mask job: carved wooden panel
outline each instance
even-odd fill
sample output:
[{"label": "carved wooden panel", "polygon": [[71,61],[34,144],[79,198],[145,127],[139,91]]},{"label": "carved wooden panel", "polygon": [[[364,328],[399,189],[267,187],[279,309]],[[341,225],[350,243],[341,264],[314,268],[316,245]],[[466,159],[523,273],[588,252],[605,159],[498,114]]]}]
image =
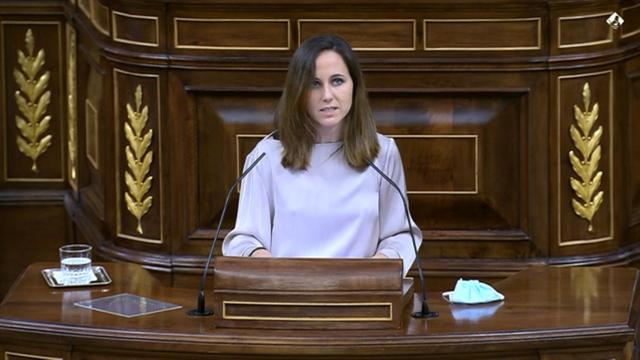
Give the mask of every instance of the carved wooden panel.
[{"label": "carved wooden panel", "polygon": [[[222,92],[197,97],[198,128],[199,220],[200,227],[214,229],[222,210],[227,190],[241,171],[246,157],[256,143],[265,135],[272,131],[273,112],[280,94],[276,92],[243,92],[239,91],[230,93]],[[223,229],[231,229],[235,223],[235,214],[237,207],[238,196],[236,192],[232,198]]]},{"label": "carved wooden panel", "polygon": [[629,74],[627,74],[627,79],[629,86],[627,98],[627,109],[629,116],[629,137],[630,143],[628,155],[630,162],[628,170],[630,185],[629,195],[631,199],[631,214],[630,227],[640,225],[640,110],[640,61],[636,61],[629,62]]},{"label": "carved wooden panel", "polygon": [[89,63],[89,71],[85,80],[85,96],[82,108],[84,112],[85,138],[85,154],[88,161],[95,170],[99,170],[101,165],[100,156],[101,142],[105,140],[101,135],[102,128],[100,126],[104,111],[101,106],[103,97],[104,76],[101,74],[99,69]]},{"label": "carved wooden panel", "polygon": [[431,50],[506,51],[529,50],[540,50],[542,45],[542,18],[470,18],[468,19],[424,19],[424,50]]},{"label": "carved wooden panel", "polygon": [[125,13],[126,12],[112,11],[113,33],[113,41],[142,46],[154,47],[158,47],[160,39],[159,28],[159,20],[157,16],[149,16]]},{"label": "carved wooden panel", "polygon": [[62,182],[66,173],[65,157],[66,136],[63,126],[66,103],[64,90],[63,28],[61,22],[49,21],[1,21],[0,26],[3,47],[2,51],[3,93],[2,126],[4,135],[2,140],[4,157],[3,164],[3,180],[10,182]]},{"label": "carved wooden panel", "polygon": [[[87,38],[79,36],[77,50],[77,113],[78,119],[77,123],[78,175],[79,190],[82,194],[82,204],[92,215],[101,220],[105,221],[105,184],[111,182],[113,178],[112,164],[105,164],[105,159],[113,159],[112,155],[107,157],[104,149],[111,137],[104,134],[111,134],[110,130],[111,126],[107,126],[106,122],[110,115],[104,104],[105,72],[97,57],[98,49],[90,44]],[[115,207],[110,203],[110,208]]]},{"label": "carved wooden panel", "polygon": [[91,9],[93,0],[77,0],[77,5],[81,12],[89,19],[91,19],[91,15],[92,11]]},{"label": "carved wooden panel", "polygon": [[89,21],[88,22],[100,33],[109,37],[110,33],[109,14],[110,10],[108,6],[103,5],[99,0],[78,0],[77,5],[80,10]]},{"label": "carved wooden panel", "polygon": [[411,195],[465,195],[478,194],[479,190],[479,134],[463,134],[395,135],[388,136],[394,139],[402,155],[403,163],[411,164],[411,173],[407,177],[407,193]]},{"label": "carved wooden panel", "polygon": [[298,24],[299,43],[307,38],[315,34],[330,33],[339,35],[349,42],[353,48],[357,50],[376,51],[399,51],[416,50],[416,21],[413,19],[364,19],[360,20],[354,19],[299,19]]},{"label": "carved wooden panel", "polygon": [[640,4],[636,4],[625,7],[621,7],[620,14],[623,18],[625,22],[623,24],[621,28],[621,38],[625,39],[640,34]]},{"label": "carved wooden panel", "polygon": [[558,31],[557,29],[558,39],[557,43],[559,48],[573,48],[577,47],[601,45],[613,42],[613,29],[605,22],[611,13],[609,12],[602,13],[590,14],[561,17],[558,18]]},{"label": "carved wooden panel", "polygon": [[539,360],[610,360],[625,359],[626,357],[624,349],[613,347],[594,347],[596,348],[563,350],[544,350],[539,352]]},{"label": "carved wooden panel", "polygon": [[160,102],[160,78],[158,74],[133,72],[116,68],[113,72],[114,106],[115,165],[116,233],[118,237],[136,241],[152,243],[163,243],[162,227],[163,206],[161,169],[162,163],[161,144],[162,140]]},{"label": "carved wooden panel", "polygon": [[[556,193],[555,202],[557,218],[553,219],[555,224],[556,240],[553,247],[578,246],[610,241],[614,236],[613,212],[615,207],[613,192],[614,175],[613,160],[614,119],[613,102],[614,96],[613,71],[607,70],[598,72],[579,74],[563,75],[556,77],[556,104],[557,110],[554,139],[556,163],[555,178],[552,189]],[[587,219],[592,212],[592,219]]]},{"label": "carved wooden panel", "polygon": [[[371,93],[372,105],[381,132],[395,138],[403,157],[413,217],[420,227],[432,230],[508,230],[519,229],[522,239],[526,237],[521,219],[527,212],[526,203],[521,202],[520,190],[523,184],[520,162],[526,142],[521,136],[522,95],[508,93],[450,94],[392,93],[377,91]],[[258,140],[272,130],[272,116],[279,94],[275,92],[236,92],[209,94],[197,97],[199,171],[199,227],[213,228],[221,212],[226,191],[242,167],[245,157]],[[223,229],[233,228],[237,195],[233,196]],[[408,125],[412,130],[410,135],[402,134]],[[457,111],[470,106],[473,110]]]},{"label": "carved wooden panel", "polygon": [[35,346],[19,346],[19,347],[11,345],[7,346],[3,344],[0,348],[0,354],[3,354],[3,360],[64,360],[70,358],[70,352],[62,350],[64,346],[56,346],[57,349],[41,345]]},{"label": "carved wooden panel", "polygon": [[247,18],[233,18],[229,17],[217,18],[174,17],[173,22],[173,47],[179,49],[228,50],[289,50],[291,46],[291,23],[289,19]]},{"label": "carved wooden panel", "polygon": [[85,101],[84,112],[85,126],[86,132],[85,136],[86,150],[86,156],[90,163],[96,170],[99,169],[99,134],[98,125],[99,113],[97,107],[89,97]]},{"label": "carved wooden panel", "polygon": [[471,90],[464,93],[394,93],[379,90],[371,92],[371,100],[379,131],[395,138],[402,155],[414,220],[424,229],[437,230],[455,229],[460,230],[516,229],[521,228],[519,214],[522,209],[519,191],[522,180],[519,165],[521,153],[526,146],[526,140],[521,137],[520,128],[526,119],[521,119],[521,95],[506,93],[475,93]]},{"label": "carved wooden panel", "polygon": [[104,35],[109,36],[110,32],[109,15],[109,9],[106,5],[101,4],[99,0],[92,0],[92,6],[91,8],[92,12],[91,16],[92,22],[96,29]]}]

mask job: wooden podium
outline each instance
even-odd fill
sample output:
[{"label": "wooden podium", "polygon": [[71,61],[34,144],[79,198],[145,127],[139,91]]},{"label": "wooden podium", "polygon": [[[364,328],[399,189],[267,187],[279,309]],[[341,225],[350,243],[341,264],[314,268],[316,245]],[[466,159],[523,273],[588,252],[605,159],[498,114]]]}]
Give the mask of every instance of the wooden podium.
[{"label": "wooden podium", "polygon": [[[93,360],[116,359],[285,359],[380,359],[469,360],[473,359],[568,360],[638,359],[638,335],[640,307],[638,271],[630,268],[598,267],[560,268],[535,266],[493,285],[507,298],[503,303],[472,307],[447,304],[438,293],[430,293],[430,307],[441,314],[436,320],[412,319],[409,308],[403,309],[401,329],[361,329],[323,330],[228,328],[220,327],[212,317],[191,317],[185,312],[196,304],[197,290],[164,285],[149,271],[138,265],[119,263],[101,263],[114,281],[110,285],[95,287],[59,289],[48,288],[40,272],[44,269],[54,267],[58,263],[37,263],[28,267],[16,281],[0,305],[0,359],[86,359]],[[139,317],[126,318],[73,306],[78,301],[102,298],[120,293],[128,293],[176,304],[183,308]]]},{"label": "wooden podium", "polygon": [[213,298],[215,322],[217,327],[289,329],[385,329],[402,327],[402,310],[413,294],[413,279],[402,279],[402,261],[398,259],[343,259],[218,257],[215,261]]}]

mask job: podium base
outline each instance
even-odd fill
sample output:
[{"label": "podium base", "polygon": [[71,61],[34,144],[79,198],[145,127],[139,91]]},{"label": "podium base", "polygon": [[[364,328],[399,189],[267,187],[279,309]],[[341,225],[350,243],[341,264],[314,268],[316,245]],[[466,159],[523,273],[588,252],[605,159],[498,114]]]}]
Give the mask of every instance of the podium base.
[{"label": "podium base", "polygon": [[214,274],[214,292],[213,301],[216,327],[226,328],[293,329],[339,330],[344,329],[401,329],[403,310],[413,297],[413,279],[402,279],[402,261],[398,259],[341,259],[220,257],[216,259]]}]

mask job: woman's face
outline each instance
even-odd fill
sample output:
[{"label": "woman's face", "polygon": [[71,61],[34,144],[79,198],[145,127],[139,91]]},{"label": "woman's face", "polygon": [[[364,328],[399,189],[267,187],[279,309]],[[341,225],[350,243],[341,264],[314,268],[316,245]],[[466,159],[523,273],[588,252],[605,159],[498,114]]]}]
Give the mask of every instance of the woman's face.
[{"label": "woman's face", "polygon": [[341,131],[344,119],[351,109],[353,94],[353,82],[346,64],[339,54],[331,50],[327,50],[320,53],[315,61],[315,73],[307,94],[307,112],[316,125],[317,142],[335,142],[341,139]]}]

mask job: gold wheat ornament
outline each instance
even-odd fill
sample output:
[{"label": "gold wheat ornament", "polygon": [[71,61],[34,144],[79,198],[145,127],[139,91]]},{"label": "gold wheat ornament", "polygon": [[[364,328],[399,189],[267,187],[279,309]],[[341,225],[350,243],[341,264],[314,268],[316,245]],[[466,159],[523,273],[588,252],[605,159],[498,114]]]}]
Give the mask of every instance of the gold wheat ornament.
[{"label": "gold wheat ornament", "polygon": [[51,116],[45,114],[51,98],[51,93],[47,88],[50,77],[49,71],[36,78],[45,63],[45,51],[41,48],[34,57],[35,40],[31,29],[28,29],[25,36],[26,54],[21,50],[17,51],[18,61],[21,70],[14,69],[13,73],[15,81],[19,89],[15,93],[16,104],[21,114],[15,116],[15,122],[20,133],[17,137],[16,142],[19,150],[33,161],[31,169],[34,173],[38,173],[37,158],[46,151],[51,144],[52,135],[46,135],[41,138],[49,128]]},{"label": "gold wheat ornament", "polygon": [[591,94],[588,82],[584,84],[582,94],[585,111],[574,105],[574,117],[577,123],[577,128],[573,123],[570,127],[570,135],[580,156],[576,155],[573,150],[569,152],[569,158],[574,172],[578,175],[579,179],[571,177],[570,182],[572,188],[579,199],[572,199],[572,204],[575,214],[589,222],[588,231],[594,233],[592,219],[604,201],[604,191],[595,192],[600,188],[603,172],[598,170],[599,162],[602,156],[600,142],[603,132],[603,126],[599,126],[592,134],[591,130],[599,115],[599,104],[595,103],[589,112]]},{"label": "gold wheat ornament", "polygon": [[144,106],[141,111],[142,101],[142,92],[141,85],[137,85],[135,92],[135,98],[136,108],[135,112],[128,102],[126,106],[129,123],[125,121],[124,132],[129,144],[125,147],[125,152],[128,168],[124,176],[128,191],[124,195],[128,211],[138,220],[137,230],[139,234],[143,234],[143,230],[141,224],[142,217],[148,212],[152,205],[152,196],[145,196],[151,189],[153,176],[148,176],[153,159],[153,151],[149,150],[153,134],[153,130],[149,129],[144,135],[143,132],[148,120],[148,106]]}]

